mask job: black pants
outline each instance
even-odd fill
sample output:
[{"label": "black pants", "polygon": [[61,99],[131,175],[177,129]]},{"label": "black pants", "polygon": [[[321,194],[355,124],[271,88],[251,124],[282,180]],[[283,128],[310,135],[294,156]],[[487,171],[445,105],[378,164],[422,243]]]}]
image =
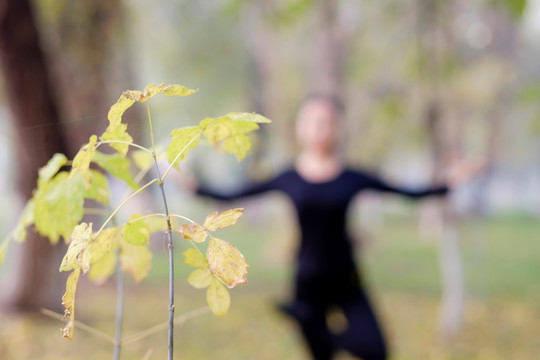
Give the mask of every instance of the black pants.
[{"label": "black pants", "polygon": [[[387,349],[383,334],[380,328],[365,291],[359,284],[358,278],[355,272],[349,272],[345,274],[327,274],[320,276],[307,278],[299,276],[296,282],[296,300],[287,310],[299,323],[304,338],[315,360],[330,360],[336,351],[342,349],[364,360],[387,360]],[[347,320],[347,326],[342,333],[334,334],[327,328],[326,315],[329,309],[335,307],[340,308]]]}]

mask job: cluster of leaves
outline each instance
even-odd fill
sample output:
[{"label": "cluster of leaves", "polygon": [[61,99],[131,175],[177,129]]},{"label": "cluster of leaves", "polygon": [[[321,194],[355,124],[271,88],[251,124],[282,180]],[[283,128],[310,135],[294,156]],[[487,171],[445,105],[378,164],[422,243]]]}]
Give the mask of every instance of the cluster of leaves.
[{"label": "cluster of leaves", "polygon": [[243,209],[231,209],[221,213],[215,212],[209,215],[205,220],[202,226],[198,223],[184,224],[178,231],[181,237],[196,243],[204,243],[209,236],[210,238],[205,256],[197,247],[184,251],[184,262],[191,266],[196,268],[188,278],[188,282],[196,288],[207,288],[207,301],[214,314],[221,316],[226,314],[230,305],[230,297],[228,291],[223,284],[230,288],[247,283],[246,275],[249,267],[242,254],[235,246],[228,242],[212,236],[210,232],[234,225],[243,213]]},{"label": "cluster of leaves", "polygon": [[[81,272],[97,284],[106,281],[115,271],[118,264],[138,282],[146,277],[151,266],[152,254],[148,246],[151,232],[175,230],[194,247],[184,252],[186,263],[197,268],[189,278],[189,283],[198,288],[208,287],[207,300],[213,312],[219,316],[225,315],[230,305],[230,297],[224,285],[230,288],[246,282],[247,265],[242,255],[232,244],[211,236],[205,257],[194,245],[205,241],[209,233],[234,224],[242,214],[241,208],[208,215],[202,226],[194,222],[180,226],[172,220],[186,217],[174,214],[132,214],[127,222],[121,226],[110,226],[112,218],[124,204],[140,192],[154,183],[162,185],[169,171],[174,167],[204,138],[212,145],[235,155],[239,161],[244,158],[251,145],[248,133],[259,128],[258,123],[267,123],[268,119],[254,113],[230,113],[224,116],[204,119],[196,126],[174,129],[171,134],[171,140],[163,153],[158,153],[154,146],[153,133],[151,150],[135,143],[127,131],[127,124],[121,121],[124,112],[136,102],[146,102],[155,95],[181,96],[192,95],[195,91],[180,85],[150,84],[142,91],[126,91],[110,109],[108,115],[109,125],[101,136],[92,135],[71,162],[62,154],[55,154],[45,166],[39,170],[39,179],[32,198],[27,204],[16,227],[0,246],[0,263],[5,255],[10,240],[23,241],[27,238],[27,228],[32,225],[43,236],[48,237],[53,245],[62,237],[69,246],[59,271],[71,271],[66,286],[66,292],[62,299],[68,321],[63,331],[63,336],[71,339],[73,334],[75,298],[77,285]],[[81,222],[85,214],[85,200],[92,199],[109,209],[110,192],[106,173],[124,181],[134,192],[116,208],[98,230],[94,232],[92,223]],[[152,168],[162,156],[168,158],[169,166],[163,175],[141,186],[139,182]],[[116,151],[110,155],[97,150],[106,143]],[[132,172],[133,162],[139,173],[134,176]],[[71,164],[70,171],[62,170]]]}]

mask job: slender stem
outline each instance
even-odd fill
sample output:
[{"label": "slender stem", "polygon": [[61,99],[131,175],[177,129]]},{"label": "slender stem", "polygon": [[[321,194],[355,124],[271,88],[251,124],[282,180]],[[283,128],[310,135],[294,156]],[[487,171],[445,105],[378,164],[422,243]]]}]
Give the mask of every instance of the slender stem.
[{"label": "slender stem", "polygon": [[[167,329],[169,325],[169,321],[166,321],[150,328],[137,333],[127,337],[122,341],[123,346],[124,345],[141,340],[156,333]],[[174,324],[180,325],[191,319],[209,312],[210,310],[209,306],[205,306],[200,308],[181,315],[174,319]]]},{"label": "slender stem", "polygon": [[113,360],[119,360],[121,351],[122,339],[123,322],[124,304],[124,273],[120,265],[120,260],[117,263],[117,291],[116,314],[116,323],[115,340],[113,352]]},{"label": "slender stem", "polygon": [[149,126],[151,140],[152,148],[152,152],[155,157],[155,144],[154,137],[153,128],[150,110],[149,103],[150,102],[146,101],[147,114]]},{"label": "slender stem", "polygon": [[176,162],[180,157],[191,145],[194,141],[200,137],[203,131],[201,129],[201,132],[200,132],[189,141],[182,150],[178,153],[174,159],[170,164],[166,170],[163,175],[163,179],[165,179],[172,168]]},{"label": "slender stem", "polygon": [[130,200],[145,189],[151,185],[157,182],[161,182],[158,179],[154,179],[149,182],[134,192],[119,205],[111,214],[106,220],[101,227],[94,236],[95,239],[105,227],[112,219],[121,208]]},{"label": "slender stem", "polygon": [[[137,144],[131,142],[119,140],[106,140],[104,141],[100,141],[100,143],[98,144],[111,144],[113,143],[126,144],[128,145],[139,149],[150,153],[152,152],[152,150]],[[97,148],[99,145],[98,146],[95,147]]]},{"label": "slender stem", "polygon": [[151,349],[148,349],[144,356],[142,360],[146,360],[150,359],[151,356],[153,352],[153,348],[149,348]]},{"label": "slender stem", "polygon": [[175,214],[169,214],[170,217],[175,217],[183,219],[190,222],[191,223],[195,223],[195,221],[191,219],[181,215]]},{"label": "slender stem", "polygon": [[[97,329],[79,321],[75,319],[74,324],[77,328],[88,332],[109,342],[113,344],[115,343],[115,339],[109,335]],[[41,313],[46,316],[62,321],[64,320],[64,316],[48,309],[42,308]]]},{"label": "slender stem", "polygon": [[147,108],[148,120],[152,146],[152,154],[157,175],[158,181],[158,185],[160,189],[165,211],[167,226],[166,236],[168,240],[169,270],[169,314],[168,337],[168,360],[173,360],[174,338],[174,313],[175,309],[174,300],[174,259],[172,235],[172,228],[169,215],[169,211],[164,188],[164,184],[158,164],[155,149],[155,144],[150,110],[148,101],[146,102]]},{"label": "slender stem", "polygon": [[[115,333],[115,342],[113,348],[113,360],[119,360],[121,352],[121,346],[123,327],[124,305],[124,273],[121,266],[121,262],[117,260],[117,276],[116,311],[115,318],[116,316]],[[116,218],[112,218],[112,222],[114,226],[118,226]],[[116,249],[116,255],[119,260],[120,254],[120,249]],[[110,204],[109,205],[109,212],[111,211]]]}]

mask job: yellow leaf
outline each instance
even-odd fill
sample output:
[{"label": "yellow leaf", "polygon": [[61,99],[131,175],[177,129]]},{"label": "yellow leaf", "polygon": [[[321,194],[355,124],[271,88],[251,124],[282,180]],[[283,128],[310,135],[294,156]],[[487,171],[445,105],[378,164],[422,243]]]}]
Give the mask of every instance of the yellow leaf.
[{"label": "yellow leaf", "polygon": [[87,271],[88,271],[90,264],[90,258],[86,259],[83,264],[83,259],[84,253],[92,239],[92,223],[88,224],[84,222],[74,227],[71,237],[68,249],[63,259],[59,271],[69,271],[81,267]]},{"label": "yellow leaf", "polygon": [[204,134],[210,143],[214,145],[218,145],[222,141],[228,137],[240,134],[244,134],[259,129],[258,123],[246,121],[235,121],[226,116],[217,118],[208,118],[202,121],[199,126],[204,128]]},{"label": "yellow leaf", "polygon": [[223,142],[223,149],[227,152],[235,155],[238,161],[242,161],[246,156],[251,147],[251,142],[248,136],[243,134],[239,134],[226,138]]},{"label": "yellow leaf", "polygon": [[133,143],[133,139],[127,132],[127,124],[121,123],[113,125],[113,123],[107,127],[106,131],[101,136],[102,141],[121,141],[127,143],[110,143],[109,145],[114,149],[118,151],[118,153],[125,157],[128,151],[129,147],[129,143]]},{"label": "yellow leaf", "polygon": [[189,89],[184,86],[176,84],[172,85],[167,85],[162,88],[161,93],[170,96],[179,96],[177,97],[190,95],[196,92],[197,92],[197,90]]},{"label": "yellow leaf", "polygon": [[145,87],[144,91],[129,91],[124,92],[123,96],[131,100],[143,103],[153,96],[157,94],[163,94],[171,96],[185,96],[190,95],[196,92],[196,90],[189,89],[181,85],[167,85],[163,83],[158,85],[154,84],[150,84]]},{"label": "yellow leaf", "polygon": [[208,215],[204,222],[203,226],[208,230],[213,231],[231,226],[235,224],[242,215],[244,210],[241,208],[234,208],[236,209],[232,209],[219,213],[214,211],[212,214]]},{"label": "yellow leaf", "polygon": [[122,229],[122,236],[125,241],[131,244],[136,245],[145,245],[149,243],[150,230],[148,225],[144,219],[141,214],[136,213],[131,215],[128,222],[124,226]]},{"label": "yellow leaf", "polygon": [[76,173],[80,171],[82,174],[85,181],[86,187],[89,187],[90,181],[89,167],[92,160],[94,156],[96,149],[97,135],[92,135],[89,140],[89,143],[83,146],[73,159],[72,168],[69,179]]},{"label": "yellow leaf", "polygon": [[92,265],[88,274],[88,278],[93,282],[99,285],[105,282],[116,270],[117,258],[115,253],[111,251],[103,256],[101,259]]},{"label": "yellow leaf", "polygon": [[212,274],[209,269],[197,269],[192,272],[188,278],[188,282],[194,287],[198,289],[204,288],[208,287],[212,279],[213,279]]},{"label": "yellow leaf", "polygon": [[227,289],[216,279],[212,277],[211,281],[207,290],[207,302],[210,308],[215,315],[220,317],[226,315],[230,307],[231,300],[230,295]]},{"label": "yellow leaf", "polygon": [[39,169],[39,175],[38,182],[45,182],[50,180],[60,169],[63,166],[67,163],[68,159],[64,154],[59,153],[55,153],[45,166]]},{"label": "yellow leaf", "polygon": [[[120,232],[118,228],[114,227],[102,230],[98,235],[87,247],[84,252],[83,257],[83,263],[90,264],[92,268],[95,263],[100,261],[100,259],[109,253],[112,249],[117,247],[121,240]],[[85,273],[89,270],[82,269]]]},{"label": "yellow leaf", "polygon": [[122,116],[125,111],[134,104],[135,100],[131,99],[122,94],[116,103],[112,105],[108,113],[108,119],[111,126],[115,127],[122,123]]},{"label": "yellow leaf", "polygon": [[78,268],[70,274],[67,280],[66,285],[66,291],[62,298],[62,304],[65,308],[64,318],[68,318],[68,322],[62,330],[63,337],[71,340],[73,336],[74,325],[75,317],[75,297],[77,286],[78,281],[80,276],[81,269]]},{"label": "yellow leaf", "polygon": [[182,238],[189,240],[199,243],[206,241],[207,234],[206,230],[200,225],[196,223],[191,224],[182,224],[181,228],[177,231]]},{"label": "yellow leaf", "polygon": [[188,265],[193,267],[198,268],[203,270],[208,268],[208,262],[204,255],[202,254],[198,251],[195,249],[191,248],[183,252],[184,258],[182,261]]},{"label": "yellow leaf", "polygon": [[[159,216],[151,216],[153,217],[146,218],[145,221],[148,225],[149,229],[150,234],[157,232],[164,232],[168,230],[167,222],[165,217]],[[172,229],[178,228],[178,223],[177,219],[171,217],[170,220]]]},{"label": "yellow leaf", "polygon": [[171,132],[171,140],[169,144],[166,149],[167,157],[168,161],[172,164],[174,161],[174,166],[176,166],[180,160],[186,157],[188,151],[196,147],[199,141],[200,137],[202,133],[202,129],[198,126],[191,127],[187,127],[175,129]]},{"label": "yellow leaf", "polygon": [[147,275],[151,267],[152,253],[146,246],[138,246],[123,242],[122,245],[122,249],[120,259],[120,263],[123,270],[132,275],[137,283],[143,280]]},{"label": "yellow leaf", "polygon": [[246,277],[249,265],[247,264],[243,255],[235,246],[223,240],[211,237],[207,250],[207,259],[210,270],[230,288],[247,283]]},{"label": "yellow leaf", "polygon": [[224,116],[216,118],[207,118],[200,122],[199,126],[205,129],[203,133],[210,143],[217,147],[221,143],[224,150],[235,155],[240,162],[244,158],[251,147],[251,143],[246,134],[259,128],[258,123],[267,123],[271,121],[260,115],[253,113],[230,113]]}]

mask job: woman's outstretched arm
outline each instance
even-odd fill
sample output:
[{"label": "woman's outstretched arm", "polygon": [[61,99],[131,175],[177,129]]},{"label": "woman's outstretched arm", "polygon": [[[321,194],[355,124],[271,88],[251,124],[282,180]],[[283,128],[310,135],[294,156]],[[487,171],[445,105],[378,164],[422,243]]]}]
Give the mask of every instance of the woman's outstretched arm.
[{"label": "woman's outstretched arm", "polygon": [[278,176],[270,180],[263,182],[257,183],[253,183],[246,185],[235,191],[229,192],[222,192],[218,190],[216,191],[210,188],[203,186],[199,186],[196,190],[196,195],[204,196],[216,199],[216,200],[229,201],[245,197],[252,196],[265,193],[269,191],[277,190],[281,189],[280,185],[283,175],[278,175]]},{"label": "woman's outstretched arm", "polygon": [[442,196],[446,195],[449,191],[449,187],[446,185],[428,187],[420,188],[410,188],[396,185],[389,183],[382,179],[376,176],[364,174],[361,175],[367,186],[366,187],[377,191],[394,193],[397,194],[412,198],[420,198],[432,196]]}]

